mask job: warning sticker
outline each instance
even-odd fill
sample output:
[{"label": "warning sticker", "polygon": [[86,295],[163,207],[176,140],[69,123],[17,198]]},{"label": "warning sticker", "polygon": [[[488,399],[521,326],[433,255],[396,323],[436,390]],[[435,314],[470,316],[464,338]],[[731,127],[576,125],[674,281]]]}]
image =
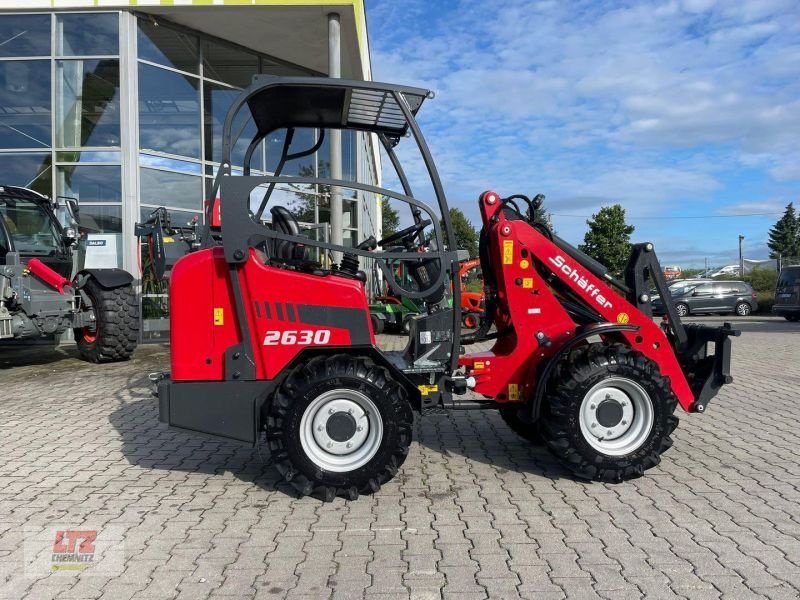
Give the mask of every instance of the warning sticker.
[{"label": "warning sticker", "polygon": [[484,369],[485,367],[485,366],[484,362],[480,361],[479,362],[475,362],[473,366],[474,369]]},{"label": "warning sticker", "polygon": [[511,382],[508,386],[508,396],[511,401],[519,400],[519,385]]},{"label": "warning sticker", "polygon": [[438,385],[434,384],[435,385],[419,385],[418,388],[420,392],[423,396],[427,396],[433,393],[438,393]]},{"label": "warning sticker", "polygon": [[525,269],[527,269],[530,265],[529,261],[525,259],[522,259],[519,264],[520,268]]},{"label": "warning sticker", "polygon": [[532,288],[533,286],[533,278],[523,278],[523,288]]},{"label": "warning sticker", "polygon": [[506,265],[513,264],[513,252],[514,244],[513,240],[503,240],[503,264]]},{"label": "warning sticker", "polygon": [[630,321],[628,313],[622,312],[617,315],[617,322],[620,324],[626,324]]},{"label": "warning sticker", "polygon": [[215,326],[220,326],[224,325],[224,309],[220,307],[221,308],[214,308],[213,313],[213,322]]}]

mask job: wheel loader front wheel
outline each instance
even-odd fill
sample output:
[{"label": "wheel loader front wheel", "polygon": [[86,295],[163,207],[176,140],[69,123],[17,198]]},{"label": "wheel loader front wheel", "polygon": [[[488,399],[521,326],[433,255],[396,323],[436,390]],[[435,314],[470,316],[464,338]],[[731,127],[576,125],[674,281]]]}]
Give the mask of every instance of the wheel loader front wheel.
[{"label": "wheel loader front wheel", "polygon": [[393,477],[406,458],[412,437],[413,415],[404,390],[391,376],[388,370],[375,364],[367,358],[339,355],[328,357],[318,357],[293,370],[276,392],[268,407],[266,417],[266,431],[269,448],[278,470],[302,495],[314,495],[328,501],[340,495],[354,500],[359,494],[375,492],[384,483]]},{"label": "wheel loader front wheel", "polygon": [[671,435],[679,420],[673,415],[677,402],[667,379],[660,374],[657,364],[626,346],[593,344],[570,355],[560,370],[560,380],[550,382],[548,393],[548,407],[543,419],[542,432],[549,448],[567,467],[580,477],[604,482],[618,482],[640,476],[648,469],[659,464],[661,455],[672,446]]},{"label": "wheel loader front wheel", "polygon": [[130,285],[107,289],[103,288],[96,280],[90,279],[82,288],[91,301],[95,317],[93,326],[73,329],[73,331],[80,356],[86,361],[96,363],[128,360],[137,346],[139,330],[139,316],[138,303],[133,289]]}]

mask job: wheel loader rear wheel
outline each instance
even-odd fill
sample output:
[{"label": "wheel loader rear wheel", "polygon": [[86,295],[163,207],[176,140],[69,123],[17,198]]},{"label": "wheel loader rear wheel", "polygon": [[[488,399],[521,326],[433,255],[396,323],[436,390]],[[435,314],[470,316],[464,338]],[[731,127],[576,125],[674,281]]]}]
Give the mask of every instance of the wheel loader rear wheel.
[{"label": "wheel loader rear wheel", "polygon": [[95,363],[120,361],[129,359],[137,346],[139,329],[139,313],[138,304],[133,289],[130,285],[105,290],[95,279],[90,279],[82,288],[91,301],[95,316],[94,326],[73,329],[79,353],[82,359]]},{"label": "wheel loader rear wheel", "polygon": [[412,436],[413,414],[404,390],[391,376],[388,370],[375,364],[368,358],[338,355],[329,357],[318,357],[294,369],[286,378],[267,407],[266,432],[269,448],[278,470],[302,495],[313,495],[329,501],[340,495],[354,500],[360,494],[374,492],[395,475],[407,456]]},{"label": "wheel loader rear wheel", "polygon": [[619,345],[591,344],[571,354],[559,370],[559,378],[550,382],[548,388],[548,405],[543,418],[542,432],[550,450],[571,470],[580,477],[604,482],[617,482],[641,476],[646,470],[660,463],[661,455],[672,446],[671,434],[678,424],[678,418],[673,415],[677,402],[667,379],[660,374],[657,364],[626,346]]}]

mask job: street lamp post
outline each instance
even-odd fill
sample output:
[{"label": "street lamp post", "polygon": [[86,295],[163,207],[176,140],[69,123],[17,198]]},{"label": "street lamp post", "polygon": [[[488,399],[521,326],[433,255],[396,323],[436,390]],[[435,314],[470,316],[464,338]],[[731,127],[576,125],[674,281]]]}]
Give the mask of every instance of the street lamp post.
[{"label": "street lamp post", "polygon": [[740,278],[744,276],[743,256],[742,249],[742,242],[746,237],[742,235],[738,235],[739,245],[739,260],[740,274],[739,272]]}]

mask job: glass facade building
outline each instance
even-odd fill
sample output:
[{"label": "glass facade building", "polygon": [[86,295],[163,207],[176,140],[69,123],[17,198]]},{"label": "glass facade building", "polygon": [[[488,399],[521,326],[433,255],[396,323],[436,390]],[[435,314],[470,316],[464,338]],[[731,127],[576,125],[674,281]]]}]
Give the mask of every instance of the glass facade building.
[{"label": "glass facade building", "polygon": [[[222,39],[170,20],[166,15],[124,9],[83,11],[59,10],[29,12],[0,8],[0,184],[25,186],[52,197],[78,197],[82,228],[110,242],[99,266],[116,265],[141,278],[141,256],[137,239],[133,236],[134,222],[146,218],[155,207],[167,206],[175,223],[202,219],[202,206],[220,162],[222,122],[233,99],[255,74],[320,75],[318,51],[306,61],[292,61],[248,47],[249,39]],[[355,244],[369,235],[380,235],[380,206],[374,195],[344,188],[343,224],[345,245]],[[287,188],[279,192],[277,202],[291,206],[316,238],[329,239],[328,190]],[[375,142],[369,135],[344,133],[342,137],[342,171],[345,178],[374,184],[380,172]],[[144,339],[161,337],[169,323],[164,314],[166,285],[143,290]],[[278,130],[262,143],[252,164],[257,173],[272,173],[278,161],[286,133]],[[285,173],[326,175],[330,165],[329,135],[316,154],[286,165]],[[234,170],[241,165],[252,124],[241,121],[241,140],[233,153]],[[322,132],[307,130],[296,132],[292,150],[311,146]],[[251,11],[271,11],[277,7],[246,7]],[[308,18],[325,19],[318,11]]]}]

